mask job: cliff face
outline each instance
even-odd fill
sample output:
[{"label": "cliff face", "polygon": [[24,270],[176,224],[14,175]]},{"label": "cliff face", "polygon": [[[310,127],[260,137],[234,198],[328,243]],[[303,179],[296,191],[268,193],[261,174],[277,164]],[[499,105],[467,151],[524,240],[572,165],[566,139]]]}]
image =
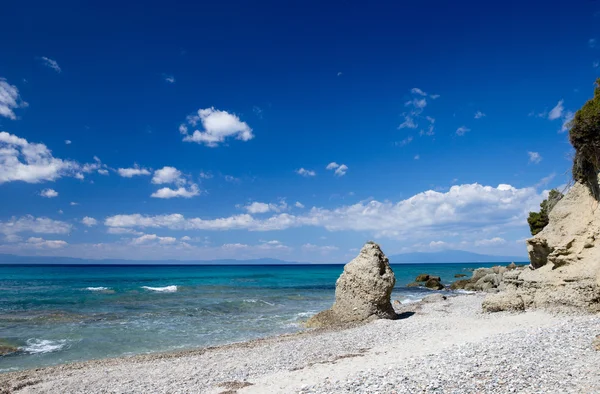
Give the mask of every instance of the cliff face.
[{"label": "cliff face", "polygon": [[531,308],[584,309],[593,312],[600,312],[600,209],[597,202],[582,183],[576,183],[564,197],[556,205],[549,214],[549,224],[533,238],[526,240],[532,268],[507,276],[504,281],[504,291],[498,294],[488,295],[483,304],[484,310],[492,311]]}]

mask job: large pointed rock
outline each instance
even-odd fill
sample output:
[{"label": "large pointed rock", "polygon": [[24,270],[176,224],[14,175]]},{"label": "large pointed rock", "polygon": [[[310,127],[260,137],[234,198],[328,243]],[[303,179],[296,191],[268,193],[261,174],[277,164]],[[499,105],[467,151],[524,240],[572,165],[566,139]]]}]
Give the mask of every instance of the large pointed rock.
[{"label": "large pointed rock", "polygon": [[307,323],[307,327],[326,327],[381,318],[390,319],[396,319],[396,314],[391,304],[391,295],[395,282],[395,276],[389,264],[389,260],[381,250],[379,245],[369,241],[363,247],[358,256],[346,265],[343,272],[336,283],[335,302],[331,309],[321,312],[310,319]]}]

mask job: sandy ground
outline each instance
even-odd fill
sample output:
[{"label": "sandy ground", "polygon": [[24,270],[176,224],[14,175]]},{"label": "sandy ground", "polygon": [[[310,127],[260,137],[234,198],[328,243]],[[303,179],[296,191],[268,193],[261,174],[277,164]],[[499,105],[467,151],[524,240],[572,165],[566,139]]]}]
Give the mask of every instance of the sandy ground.
[{"label": "sandy ground", "polygon": [[403,393],[427,392],[436,393],[600,393],[600,352],[591,344],[600,332],[600,315],[568,315],[537,311],[514,314],[505,313],[485,314],[481,312],[482,295],[464,295],[433,303],[419,303],[403,307],[401,319],[393,321],[385,320],[342,330],[318,331],[199,350],[94,361],[0,375],[0,393],[262,393],[330,393],[334,392]]}]

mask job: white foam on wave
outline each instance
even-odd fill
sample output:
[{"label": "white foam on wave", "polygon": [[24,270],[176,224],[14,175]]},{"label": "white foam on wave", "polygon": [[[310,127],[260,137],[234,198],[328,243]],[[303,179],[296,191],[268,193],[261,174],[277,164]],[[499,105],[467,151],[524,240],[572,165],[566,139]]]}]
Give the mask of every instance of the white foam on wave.
[{"label": "white foam on wave", "polygon": [[171,286],[160,287],[156,287],[142,286],[142,288],[150,291],[159,292],[164,292],[168,293],[177,292],[178,288],[176,285],[169,285]]},{"label": "white foam on wave", "polygon": [[106,291],[111,289],[107,287],[88,287],[84,289],[86,290],[93,291]]},{"label": "white foam on wave", "polygon": [[475,294],[478,292],[474,291],[467,290],[461,289],[457,289],[459,290],[454,290],[454,293],[461,294]]},{"label": "white foam on wave", "polygon": [[35,338],[27,340],[27,345],[20,348],[23,351],[31,354],[35,354],[48,353],[58,351],[62,349],[66,346],[67,342],[66,340],[56,340],[56,341],[41,339],[35,339]]},{"label": "white foam on wave", "polygon": [[243,302],[252,303],[263,303],[267,305],[274,306],[276,305],[274,304],[263,300],[257,299],[244,299]]}]

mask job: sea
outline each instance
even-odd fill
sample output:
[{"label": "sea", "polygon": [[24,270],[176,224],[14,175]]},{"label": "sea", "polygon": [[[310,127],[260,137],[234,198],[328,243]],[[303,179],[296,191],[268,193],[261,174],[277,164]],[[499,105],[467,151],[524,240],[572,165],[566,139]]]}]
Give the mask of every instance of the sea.
[{"label": "sea", "polygon": [[[331,306],[334,300],[335,282],[343,270],[343,265],[268,265],[263,266],[233,265],[218,266],[202,265],[16,265],[0,265],[0,345],[9,344],[20,350],[5,356],[0,356],[0,372],[4,372],[93,359],[204,347],[243,341],[303,330],[303,323],[312,315]],[[478,267],[490,267],[500,263],[448,263],[444,264],[391,264],[397,280],[391,299],[405,303],[416,302],[433,291],[424,288],[406,287],[418,274],[425,273],[440,276],[445,284],[455,281],[454,274],[466,274]]]}]

